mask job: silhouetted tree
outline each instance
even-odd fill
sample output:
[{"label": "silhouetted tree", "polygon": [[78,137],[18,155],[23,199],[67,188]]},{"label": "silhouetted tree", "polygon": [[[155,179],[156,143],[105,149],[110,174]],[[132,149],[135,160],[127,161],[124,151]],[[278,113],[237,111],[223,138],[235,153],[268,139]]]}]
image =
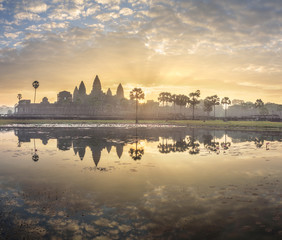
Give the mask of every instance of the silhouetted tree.
[{"label": "silhouetted tree", "polygon": [[209,115],[212,110],[212,106],[213,106],[211,101],[210,100],[209,96],[208,98],[207,96],[204,100],[204,109],[203,110]]},{"label": "silhouetted tree", "polygon": [[209,103],[208,105],[214,106],[214,119],[215,117],[215,106],[218,105],[219,105],[220,101],[219,97],[217,95],[214,95],[206,97],[207,102]]},{"label": "silhouetted tree", "polygon": [[264,102],[260,99],[257,99],[255,103],[255,107],[258,108],[260,108],[264,106]]},{"label": "silhouetted tree", "polygon": [[174,110],[174,119],[175,117],[175,108],[177,95],[176,94],[172,94],[171,97],[170,102],[174,103],[173,104]]},{"label": "silhouetted tree", "polygon": [[264,107],[264,103],[261,99],[257,99],[255,103],[255,108],[258,108],[261,115],[262,114],[268,114],[268,110]]},{"label": "silhouetted tree", "polygon": [[39,82],[38,81],[34,81],[32,84],[32,86],[33,86],[35,90],[34,98],[34,102],[35,104],[36,96],[36,90],[39,86]]},{"label": "silhouetted tree", "polygon": [[222,97],[221,104],[225,105],[224,106],[225,112],[225,119],[226,117],[227,106],[231,104],[231,99],[230,101],[229,97],[224,97],[223,99]]},{"label": "silhouetted tree", "polygon": [[165,93],[166,92],[162,92],[159,94],[158,101],[161,103],[159,104],[163,103],[163,107],[166,100]]},{"label": "silhouetted tree", "polygon": [[138,100],[144,99],[145,96],[144,93],[141,88],[134,88],[130,93],[130,98],[131,100],[135,100],[136,102],[136,123],[138,123]]},{"label": "silhouetted tree", "polygon": [[192,107],[193,111],[192,116],[193,121],[194,119],[194,110],[196,105],[200,103],[201,102],[197,99],[200,97],[200,90],[195,91],[197,92],[193,92],[189,94],[190,99],[189,102],[189,103]]},{"label": "silhouetted tree", "polygon": [[[176,105],[180,106],[180,114],[181,112],[181,108],[184,106],[185,107],[189,101],[189,97],[185,95],[179,94],[181,95],[177,95],[176,98],[176,102],[175,100]],[[185,114],[184,115],[185,117]]]},{"label": "silhouetted tree", "polygon": [[166,107],[170,101],[171,103],[171,93],[167,92],[165,93],[165,97]]},{"label": "silhouetted tree", "polygon": [[171,93],[167,92],[161,92],[159,95],[158,100],[161,104],[162,102],[164,107],[165,102],[167,107],[168,102],[170,102],[171,98]]}]

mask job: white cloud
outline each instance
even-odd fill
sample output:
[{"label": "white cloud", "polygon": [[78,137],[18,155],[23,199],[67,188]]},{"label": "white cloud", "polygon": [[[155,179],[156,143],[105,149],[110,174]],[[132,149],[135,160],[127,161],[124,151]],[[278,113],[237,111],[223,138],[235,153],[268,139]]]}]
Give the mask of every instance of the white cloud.
[{"label": "white cloud", "polygon": [[2,3],[0,3],[0,11],[2,11],[6,9],[4,8]]},{"label": "white cloud", "polygon": [[93,6],[88,8],[86,11],[86,16],[89,16],[94,14],[101,9],[100,8],[97,4],[97,6]]},{"label": "white cloud", "polygon": [[82,14],[82,10],[76,7],[68,9],[63,6],[65,5],[61,5],[51,13],[48,17],[49,19],[54,20],[74,20],[79,19],[81,14]]},{"label": "white cloud", "polygon": [[39,15],[34,13],[23,12],[19,12],[21,13],[18,13],[14,16],[16,20],[27,20],[36,21],[41,19]]},{"label": "white cloud", "polygon": [[38,39],[45,37],[41,34],[37,33],[28,33],[27,35],[26,33],[25,40],[33,39],[31,38]]},{"label": "white cloud", "polygon": [[16,32],[18,33],[4,33],[4,35],[6,38],[10,38],[14,39],[18,37],[21,32]]},{"label": "white cloud", "polygon": [[51,31],[55,29],[61,29],[59,28],[63,29],[67,28],[69,25],[69,23],[67,22],[49,22],[51,23],[47,23],[36,25],[32,25],[26,28],[26,30],[32,31],[35,32],[47,31]]},{"label": "white cloud", "polygon": [[112,5],[115,4],[120,4],[120,0],[96,0],[97,3],[104,4]]},{"label": "white cloud", "polygon": [[126,16],[131,15],[135,12],[131,9],[129,8],[122,8],[119,13],[122,15]]},{"label": "white cloud", "polygon": [[103,14],[97,15],[96,18],[101,21],[103,22],[108,21],[112,19],[115,19],[119,17],[119,14],[115,13],[105,13]]},{"label": "white cloud", "polygon": [[46,12],[48,8],[47,4],[43,3],[37,3],[35,4],[31,4],[25,8],[27,9],[25,10],[35,13],[39,13]]}]

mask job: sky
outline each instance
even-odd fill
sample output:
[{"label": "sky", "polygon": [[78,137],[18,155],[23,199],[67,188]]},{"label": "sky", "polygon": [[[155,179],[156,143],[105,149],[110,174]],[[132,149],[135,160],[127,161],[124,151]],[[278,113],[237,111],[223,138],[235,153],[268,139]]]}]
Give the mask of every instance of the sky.
[{"label": "sky", "polygon": [[156,99],[159,93],[165,91],[177,94],[188,94],[199,89],[201,93],[201,98],[216,94],[222,98],[227,96],[231,99],[242,99],[253,102],[259,97],[265,102],[282,103],[282,0],[94,0],[16,0],[0,0],[0,105],[14,105],[17,101],[17,94],[21,93],[24,99],[33,99],[34,90],[31,85],[35,79],[41,84],[37,90],[38,103],[46,95],[51,103],[56,101],[57,93],[64,90],[72,92],[83,80],[89,95],[96,74],[100,78],[104,93],[110,87],[114,95],[119,82],[124,86],[125,96],[129,97],[130,90],[135,87],[140,87],[144,90],[146,99]]}]

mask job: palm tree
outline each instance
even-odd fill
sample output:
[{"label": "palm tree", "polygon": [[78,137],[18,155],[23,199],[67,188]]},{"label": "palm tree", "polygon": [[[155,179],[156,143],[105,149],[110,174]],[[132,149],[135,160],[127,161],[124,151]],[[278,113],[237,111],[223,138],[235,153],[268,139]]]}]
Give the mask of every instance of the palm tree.
[{"label": "palm tree", "polygon": [[19,103],[22,98],[22,94],[18,94],[17,97],[19,101]]},{"label": "palm tree", "polygon": [[172,94],[171,97],[170,101],[173,103],[174,109],[174,120],[175,118],[175,108],[177,95],[176,94]]},{"label": "palm tree", "polygon": [[212,103],[210,99],[210,97],[206,97],[204,100],[204,109],[203,109],[206,113],[207,111],[207,113],[209,117],[211,110],[212,112]]},{"label": "palm tree", "polygon": [[144,93],[141,88],[134,88],[130,93],[130,98],[131,100],[135,100],[136,102],[136,123],[138,123],[138,115],[137,117],[138,113],[137,115],[138,111],[138,100],[143,99],[144,99],[145,96]]},{"label": "palm tree", "polygon": [[166,99],[165,95],[165,92],[161,92],[159,95],[158,100],[160,103],[163,103],[163,107]]},{"label": "palm tree", "polygon": [[34,88],[35,89],[34,102],[35,104],[36,96],[36,90],[39,86],[39,82],[38,81],[34,81],[32,84],[32,85]]},{"label": "palm tree", "polygon": [[255,103],[255,107],[258,108],[260,108],[264,106],[264,102],[260,99],[257,99]]},{"label": "palm tree", "polygon": [[200,90],[195,91],[197,92],[193,92],[189,94],[190,99],[189,101],[190,105],[192,105],[193,112],[193,116],[192,118],[194,121],[194,110],[196,105],[200,103],[201,102],[197,99],[200,97]]},{"label": "palm tree", "polygon": [[[176,105],[180,106],[180,112],[181,114],[181,109],[183,105],[185,107],[189,101],[189,97],[185,95],[180,94],[176,96],[176,102],[175,100]],[[184,115],[185,117],[185,112]]]},{"label": "palm tree", "polygon": [[264,107],[264,103],[261,99],[257,99],[255,103],[255,108],[258,108],[260,110],[260,114],[268,114],[268,110]]},{"label": "palm tree", "polygon": [[231,99],[230,101],[229,97],[225,97],[221,100],[221,104],[225,105],[224,106],[225,112],[225,119],[226,117],[227,106],[231,104]]},{"label": "palm tree", "polygon": [[218,105],[219,105],[220,101],[219,97],[216,95],[211,95],[213,96],[206,97],[206,100],[212,105],[210,106],[214,106],[214,119],[215,117],[215,106]]},{"label": "palm tree", "polygon": [[171,102],[171,93],[167,92],[165,92],[165,97],[166,107],[168,104],[168,102]]}]

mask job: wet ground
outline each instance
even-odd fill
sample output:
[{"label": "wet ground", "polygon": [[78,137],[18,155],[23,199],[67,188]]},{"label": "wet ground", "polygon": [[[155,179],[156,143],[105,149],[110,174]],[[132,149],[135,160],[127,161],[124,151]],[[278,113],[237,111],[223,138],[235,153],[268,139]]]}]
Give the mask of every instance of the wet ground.
[{"label": "wet ground", "polygon": [[93,128],[29,127],[18,127],[0,130],[0,146],[1,150],[0,163],[0,239],[282,239],[282,132],[256,132],[218,131],[180,127],[157,127],[143,125],[139,127],[119,125]]}]

